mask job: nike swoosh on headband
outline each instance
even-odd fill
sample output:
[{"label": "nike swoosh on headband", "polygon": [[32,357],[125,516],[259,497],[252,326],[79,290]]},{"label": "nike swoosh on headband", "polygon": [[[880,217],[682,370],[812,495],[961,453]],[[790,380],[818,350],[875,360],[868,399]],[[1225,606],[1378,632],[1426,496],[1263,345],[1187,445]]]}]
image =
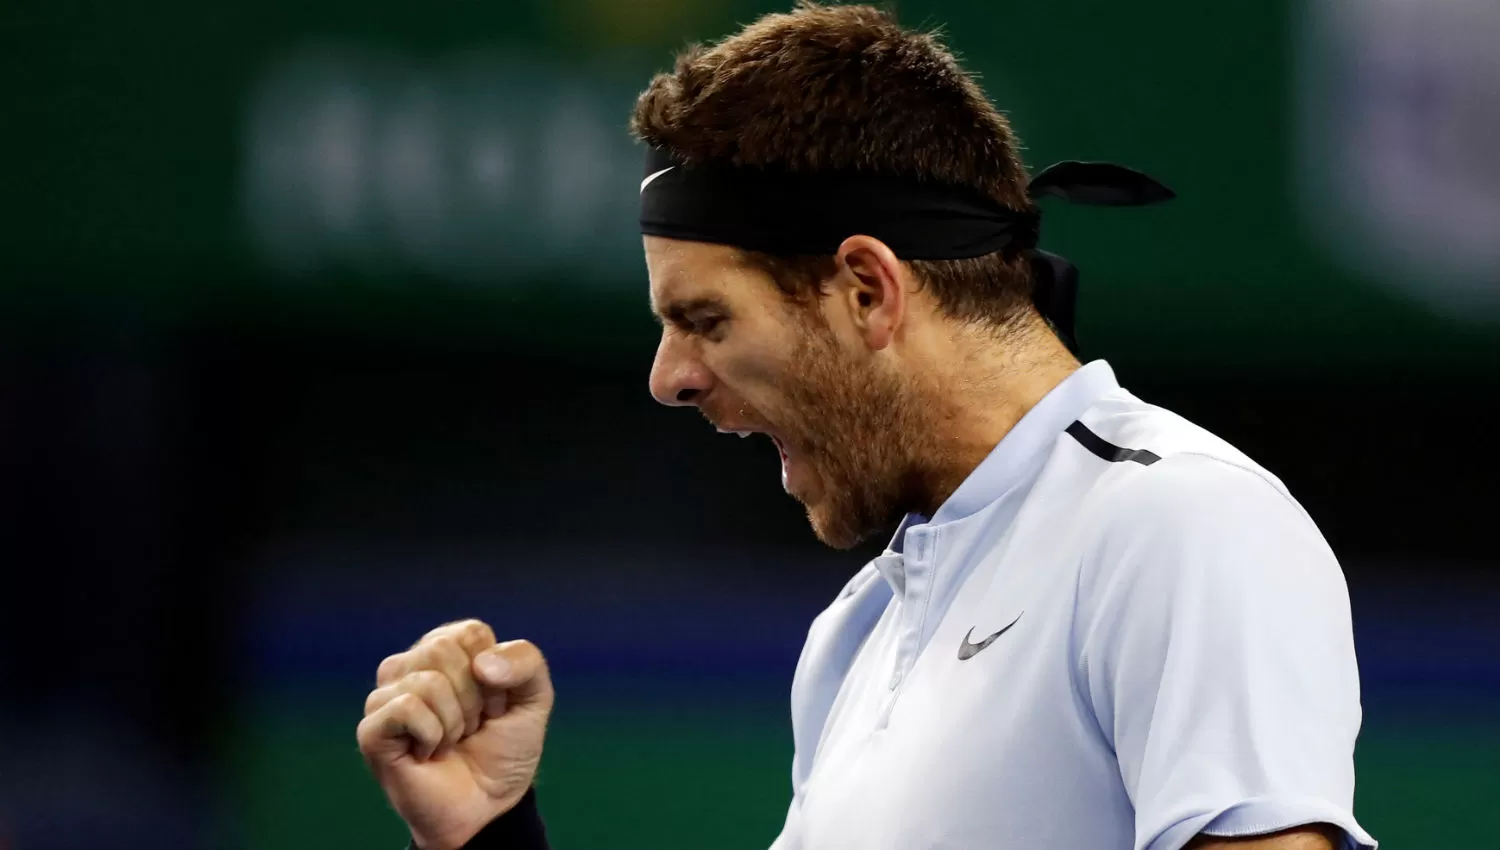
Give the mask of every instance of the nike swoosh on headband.
[{"label": "nike swoosh on headband", "polygon": [[655,180],[675,168],[677,166],[669,166],[646,176],[642,181],[640,189],[643,193],[647,187]]}]

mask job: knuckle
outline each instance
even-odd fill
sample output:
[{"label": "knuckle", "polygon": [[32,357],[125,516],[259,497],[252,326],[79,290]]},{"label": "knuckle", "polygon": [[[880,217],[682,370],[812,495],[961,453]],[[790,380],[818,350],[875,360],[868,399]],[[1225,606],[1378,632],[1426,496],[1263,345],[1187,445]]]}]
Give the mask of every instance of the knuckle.
[{"label": "knuckle", "polygon": [[495,635],[491,627],[483,621],[476,619],[465,621],[463,632],[465,636],[485,645],[493,644],[495,640]]},{"label": "knuckle", "polygon": [[455,690],[447,676],[436,670],[423,670],[409,675],[412,681],[408,691],[421,699],[433,713],[441,717],[463,711]]},{"label": "knuckle", "polygon": [[393,705],[386,705],[380,710],[367,716],[361,720],[357,727],[357,735],[361,741],[377,741],[385,735],[385,731],[393,719],[400,720],[400,714]]},{"label": "knuckle", "polygon": [[455,636],[467,634],[475,625],[483,625],[476,619],[469,618],[446,623],[429,633],[429,637],[446,636]]},{"label": "knuckle", "polygon": [[387,707],[393,714],[405,719],[425,711],[425,704],[419,695],[407,690],[392,700]]},{"label": "knuckle", "polygon": [[458,638],[453,635],[443,635],[433,639],[428,648],[433,659],[451,663],[460,658],[467,659],[467,654],[460,644]]},{"label": "knuckle", "polygon": [[408,652],[408,660],[403,669],[404,675],[409,676],[418,671],[431,668],[432,664],[431,658],[432,654],[430,643],[424,642]]},{"label": "knuckle", "polygon": [[382,687],[372,691],[368,694],[365,702],[364,711],[365,715],[368,716],[377,710],[387,702],[388,692]]},{"label": "knuckle", "polygon": [[367,718],[361,721],[356,730],[356,739],[361,751],[367,753],[372,749],[377,740],[376,731],[378,727]]},{"label": "knuckle", "polygon": [[449,631],[454,627],[454,623],[444,623],[426,632],[413,644],[413,648],[419,647],[429,643],[437,637]]},{"label": "knuckle", "polygon": [[382,684],[387,683],[398,676],[400,670],[404,667],[407,657],[404,652],[386,657],[377,668],[377,681]]},{"label": "knuckle", "polygon": [[447,683],[447,677],[440,672],[429,668],[415,671],[407,675],[411,689],[417,691],[430,694],[442,690]]}]

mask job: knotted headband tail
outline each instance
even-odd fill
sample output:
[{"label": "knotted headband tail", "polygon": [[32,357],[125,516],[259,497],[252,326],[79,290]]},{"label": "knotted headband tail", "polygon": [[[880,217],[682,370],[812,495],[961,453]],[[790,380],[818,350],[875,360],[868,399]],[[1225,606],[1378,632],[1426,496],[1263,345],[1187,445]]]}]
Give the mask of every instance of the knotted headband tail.
[{"label": "knotted headband tail", "polygon": [[1135,206],[1152,204],[1173,199],[1176,195],[1172,190],[1144,173],[1122,166],[1105,162],[1061,161],[1050,166],[1033,176],[1027,186],[1030,198],[1055,197],[1074,203],[1105,206]]},{"label": "knotted headband tail", "polygon": [[[1115,164],[1104,162],[1063,161],[1050,166],[1033,176],[1028,185],[1028,195],[1034,200],[1052,196],[1073,203],[1102,206],[1138,206],[1162,202],[1176,198],[1172,190],[1144,173]],[[1028,255],[1033,276],[1033,303],[1072,352],[1078,353],[1075,325],[1079,273],[1076,267],[1059,255],[1034,248]]]}]

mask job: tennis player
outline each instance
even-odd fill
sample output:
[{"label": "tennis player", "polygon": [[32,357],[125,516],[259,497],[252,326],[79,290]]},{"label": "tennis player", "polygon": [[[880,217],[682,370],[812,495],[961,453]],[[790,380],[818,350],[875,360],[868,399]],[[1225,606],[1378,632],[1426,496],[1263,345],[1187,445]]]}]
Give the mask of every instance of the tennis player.
[{"label": "tennis player", "polygon": [[[815,534],[840,549],[896,527],[887,550],[857,573],[812,625],[791,688],[794,746],[790,805],[774,850],[993,848],[1000,850],[1346,850],[1376,846],[1352,815],[1353,751],[1362,715],[1347,593],[1339,565],[1313,522],[1275,476],[1218,437],[1123,390],[1105,361],[1079,362],[1072,334],[1073,267],[1038,248],[1039,199],[1132,206],[1168,199],[1172,193],[1144,174],[1105,164],[1063,163],[1028,177],[1009,125],[934,36],[907,31],[873,7],[806,5],[761,19],[713,47],[689,49],[639,97],[632,128],[649,149],[640,198],[652,304],[664,327],[649,386],[663,404],[695,407],[722,431],[767,435],[781,456],[783,487],[805,506]],[[532,785],[554,696],[541,653],[526,641],[499,642],[487,624],[470,621],[443,626],[380,665],[358,734],[364,756],[421,850],[547,847]]]}]

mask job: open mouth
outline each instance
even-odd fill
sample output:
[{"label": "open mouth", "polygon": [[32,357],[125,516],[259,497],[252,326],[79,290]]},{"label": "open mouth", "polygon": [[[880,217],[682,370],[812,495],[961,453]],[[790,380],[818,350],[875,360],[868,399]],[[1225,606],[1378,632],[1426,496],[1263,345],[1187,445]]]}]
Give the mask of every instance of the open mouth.
[{"label": "open mouth", "polygon": [[744,438],[756,434],[763,434],[769,438],[776,447],[782,467],[784,486],[787,480],[789,461],[789,455],[785,444],[775,435],[765,431],[725,427],[716,425],[716,429],[722,434],[734,434]]}]

